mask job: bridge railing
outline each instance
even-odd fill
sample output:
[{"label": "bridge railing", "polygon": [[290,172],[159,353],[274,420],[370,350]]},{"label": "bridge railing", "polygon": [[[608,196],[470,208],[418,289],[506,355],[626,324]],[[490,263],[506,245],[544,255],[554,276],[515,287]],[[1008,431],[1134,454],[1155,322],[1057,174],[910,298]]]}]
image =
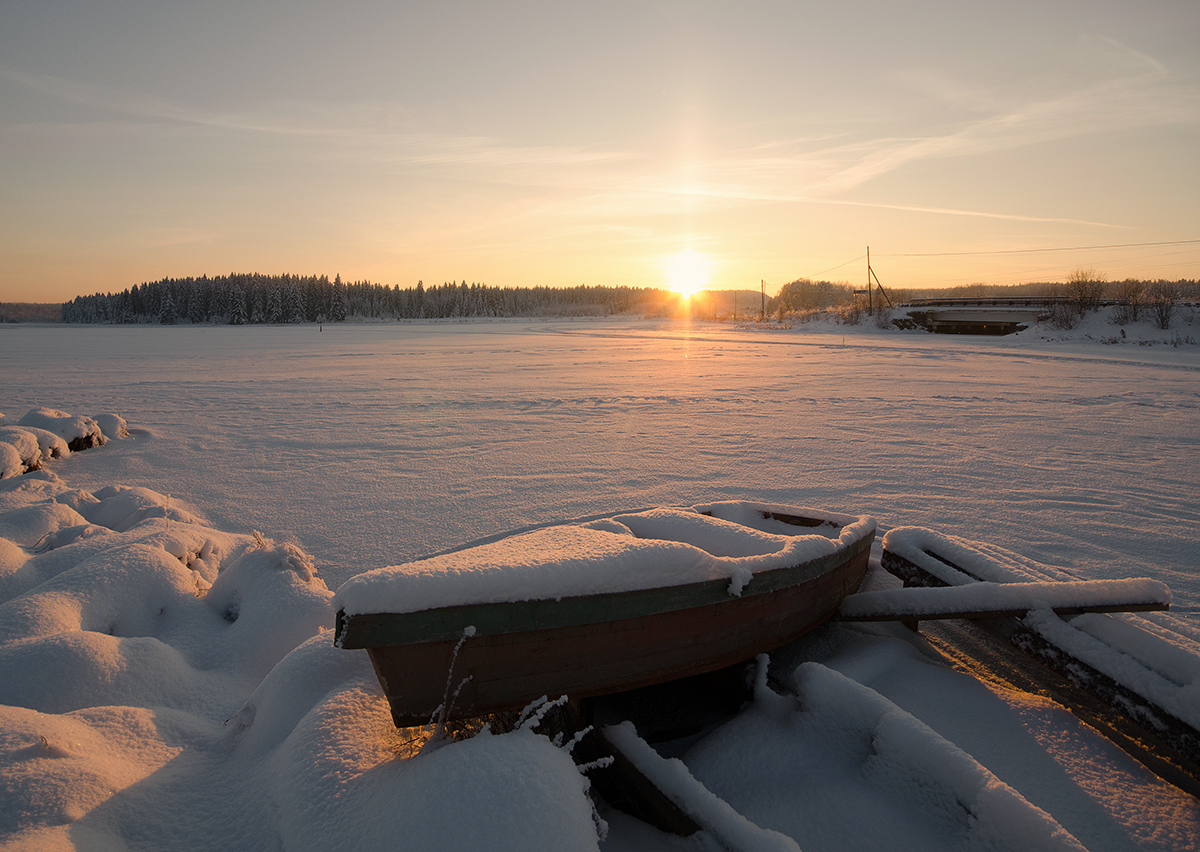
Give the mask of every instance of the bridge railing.
[{"label": "bridge railing", "polygon": [[[1046,297],[1004,298],[971,297],[949,298],[933,298],[911,299],[903,305],[910,307],[1011,307],[1041,308],[1073,302],[1069,297],[1053,296]],[[1129,299],[1102,299],[1095,303],[1098,307],[1109,307],[1129,303]]]}]

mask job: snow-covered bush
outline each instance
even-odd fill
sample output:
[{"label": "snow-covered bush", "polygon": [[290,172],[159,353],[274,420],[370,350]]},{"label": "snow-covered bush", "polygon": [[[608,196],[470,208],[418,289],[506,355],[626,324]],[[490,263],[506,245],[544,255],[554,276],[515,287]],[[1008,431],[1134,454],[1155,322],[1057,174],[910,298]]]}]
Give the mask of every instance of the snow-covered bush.
[{"label": "snow-covered bush", "polygon": [[99,415],[95,418],[76,416],[52,408],[35,408],[18,420],[0,414],[0,480],[40,469],[47,460],[65,457],[73,451],[102,445],[110,438],[124,439],[129,435],[125,419],[113,414]]},{"label": "snow-covered bush", "polygon": [[26,467],[20,453],[14,445],[0,441],[0,479],[14,477],[26,471]]},{"label": "snow-covered bush", "polygon": [[1146,292],[1147,288],[1145,282],[1133,279],[1128,279],[1116,284],[1114,288],[1114,296],[1123,302],[1115,306],[1110,313],[1110,319],[1114,324],[1123,325],[1137,321],[1145,308]]},{"label": "snow-covered bush", "polygon": [[123,418],[115,414],[100,414],[93,415],[92,419],[99,425],[104,437],[108,440],[119,440],[129,437],[128,424]]},{"label": "snow-covered bush", "polygon": [[839,324],[850,325],[858,325],[862,320],[865,313],[864,306],[856,300],[848,303],[836,306],[830,309],[830,313]]},{"label": "snow-covered bush", "polygon": [[1104,289],[1105,275],[1097,272],[1094,268],[1080,268],[1075,270],[1070,274],[1064,287],[1064,294],[1080,316],[1089,311],[1099,309]]},{"label": "snow-covered bush", "polygon": [[44,429],[60,436],[65,440],[72,451],[103,445],[107,441],[96,421],[89,417],[75,416],[52,408],[35,408],[26,414],[16,425]]},{"label": "snow-covered bush", "polygon": [[1061,330],[1068,330],[1076,328],[1082,320],[1083,314],[1075,303],[1063,301],[1056,301],[1051,303],[1046,316],[1046,320],[1051,327]]},{"label": "snow-covered bush", "polygon": [[12,448],[5,452],[0,470],[0,477],[12,476],[41,468],[42,454],[39,442],[36,436],[28,430],[13,426],[0,426],[0,443]]},{"label": "snow-covered bush", "polygon": [[1178,309],[1179,297],[1179,288],[1171,282],[1157,282],[1150,287],[1148,297],[1148,309],[1151,320],[1157,328],[1165,330],[1169,329]]}]

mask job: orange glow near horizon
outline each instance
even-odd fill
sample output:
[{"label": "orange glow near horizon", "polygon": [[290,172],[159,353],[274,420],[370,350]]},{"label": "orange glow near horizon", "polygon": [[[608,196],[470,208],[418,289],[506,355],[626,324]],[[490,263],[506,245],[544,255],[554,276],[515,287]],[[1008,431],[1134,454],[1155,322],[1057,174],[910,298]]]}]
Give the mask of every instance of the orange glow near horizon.
[{"label": "orange glow near horizon", "polygon": [[667,286],[687,299],[709,286],[711,262],[706,255],[700,254],[688,248],[667,259]]},{"label": "orange glow near horizon", "polygon": [[[1075,269],[1094,267],[1111,281],[1200,279],[1200,52],[1184,34],[1200,30],[1200,2],[1167,2],[1152,16],[1135,3],[1089,3],[1089,15],[1045,14],[1046,3],[944,4],[956,14],[874,2],[868,28],[857,5],[832,4],[816,17],[802,4],[774,0],[748,16],[731,4],[641,5],[634,24],[605,4],[491,4],[464,18],[456,4],[362,2],[352,15],[331,15],[326,3],[297,4],[284,37],[228,38],[248,26],[240,4],[155,4],[154,16],[136,13],[144,4],[44,2],[5,5],[0,46],[0,302],[53,304],[166,279],[242,274],[323,276],[403,288],[465,280],[502,288],[593,286],[671,289],[694,302],[697,293],[806,279],[863,284],[866,245],[883,288],[918,291],[1065,281]],[[856,55],[855,73],[811,76],[793,59],[798,32],[806,32],[804,67],[835,69]],[[334,46],[340,61],[316,64],[296,43]],[[446,44],[456,46],[453,71],[443,70]]]}]

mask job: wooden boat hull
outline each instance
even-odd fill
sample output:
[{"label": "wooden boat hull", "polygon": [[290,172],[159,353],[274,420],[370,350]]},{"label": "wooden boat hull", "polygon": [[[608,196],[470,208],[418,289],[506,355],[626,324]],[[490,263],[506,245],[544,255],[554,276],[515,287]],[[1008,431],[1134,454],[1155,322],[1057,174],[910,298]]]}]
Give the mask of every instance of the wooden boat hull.
[{"label": "wooden boat hull", "polygon": [[738,598],[728,594],[728,579],[681,586],[562,599],[452,607],[405,614],[338,615],[336,642],[342,648],[367,648],[398,728],[427,724],[449,692],[461,686],[447,717],[454,719],[521,708],[541,696],[583,698],[628,690],[724,668],[786,644],[833,616],[845,596],[857,590],[866,571],[874,530],[833,553],[800,565],[757,573]]}]

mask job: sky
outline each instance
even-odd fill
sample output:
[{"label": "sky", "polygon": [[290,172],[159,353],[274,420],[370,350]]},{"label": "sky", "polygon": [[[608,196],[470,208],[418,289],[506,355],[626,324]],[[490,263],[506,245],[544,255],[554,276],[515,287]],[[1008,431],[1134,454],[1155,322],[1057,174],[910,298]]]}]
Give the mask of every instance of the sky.
[{"label": "sky", "polygon": [[1092,268],[1109,278],[1200,278],[1200,7],[1194,0],[954,2],[615,2],[399,3],[376,0],[187,3],[176,0],[15,0],[0,7],[0,301],[55,302],[162,278],[250,272],[330,275],[403,287],[464,280],[498,286],[700,286],[773,290],[797,277],[866,282],[866,250],[884,287],[945,287],[1064,279],[1075,269]]}]

